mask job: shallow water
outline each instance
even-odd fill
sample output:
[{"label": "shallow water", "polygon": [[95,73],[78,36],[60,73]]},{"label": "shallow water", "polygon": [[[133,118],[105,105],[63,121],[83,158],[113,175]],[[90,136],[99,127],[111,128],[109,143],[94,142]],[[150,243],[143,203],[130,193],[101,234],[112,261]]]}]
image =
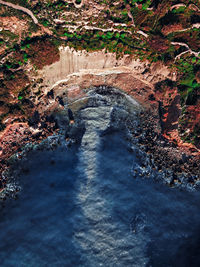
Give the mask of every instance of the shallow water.
[{"label": "shallow water", "polygon": [[132,163],[137,161],[136,156],[129,149],[125,134],[117,132],[99,136],[98,144],[88,149],[86,144],[80,146],[74,145],[70,148],[60,146],[55,151],[31,152],[23,166],[30,169],[30,173],[21,175],[20,182],[22,189],[18,200],[10,200],[0,217],[0,266],[83,266],[87,267],[104,266],[199,266],[197,248],[200,218],[200,196],[198,192],[192,192],[180,191],[155,182],[151,179],[133,178],[131,174]]}]

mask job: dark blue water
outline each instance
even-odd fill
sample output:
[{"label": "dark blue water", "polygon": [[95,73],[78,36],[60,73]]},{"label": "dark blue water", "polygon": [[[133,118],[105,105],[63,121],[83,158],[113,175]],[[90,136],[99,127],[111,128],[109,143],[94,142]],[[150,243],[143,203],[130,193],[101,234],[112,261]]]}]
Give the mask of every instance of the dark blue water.
[{"label": "dark blue water", "polygon": [[129,150],[123,134],[113,133],[99,137],[98,142],[92,146],[86,143],[80,146],[74,145],[70,148],[60,147],[53,151],[42,151],[32,152],[22,166],[30,169],[29,174],[21,174],[20,181],[22,189],[18,200],[11,200],[1,212],[0,221],[0,267],[15,266],[37,267],[44,266],[82,266],[89,267],[104,266],[108,267],[121,266],[199,266],[199,254],[200,204],[200,193],[194,192],[180,191],[155,182],[149,178],[133,178],[131,174],[133,163],[136,159],[134,153]]}]

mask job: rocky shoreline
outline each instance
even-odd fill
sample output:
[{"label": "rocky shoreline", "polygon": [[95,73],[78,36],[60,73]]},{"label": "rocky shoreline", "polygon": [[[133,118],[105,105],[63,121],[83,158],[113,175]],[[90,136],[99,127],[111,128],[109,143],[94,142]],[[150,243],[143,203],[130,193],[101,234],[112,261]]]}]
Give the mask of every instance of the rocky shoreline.
[{"label": "rocky shoreline", "polygon": [[[155,114],[155,110],[144,108],[139,112],[137,124],[134,124],[132,117],[128,118],[126,125],[130,134],[130,142],[134,145],[129,148],[134,150],[142,164],[141,168],[134,167],[132,172],[134,176],[148,177],[156,174],[157,179],[163,181],[170,186],[193,188],[198,188],[200,184],[200,172],[199,168],[200,160],[200,155],[195,155],[190,151],[177,146],[177,144],[166,139],[162,134],[158,114]],[[70,105],[75,113],[75,124],[68,111],[68,107],[64,107],[66,103],[61,96],[58,102],[58,95],[56,98],[56,108],[52,111],[39,114],[36,110],[27,124],[19,123],[12,125],[5,136],[1,140],[2,153],[0,165],[1,179],[1,198],[4,199],[8,196],[15,196],[19,187],[12,187],[13,175],[13,164],[19,160],[24,158],[27,152],[37,147],[42,147],[41,143],[44,144],[43,148],[48,149],[49,145],[48,137],[53,136],[52,141],[61,138],[68,145],[84,130],[81,125],[80,118],[77,122],[77,115],[82,106],[87,106],[87,101],[80,98],[81,103],[72,102]],[[95,88],[96,92],[105,95],[107,94],[111,96],[117,93],[110,87],[100,86]],[[63,120],[58,118],[60,113],[64,114]],[[53,98],[48,94],[47,98]],[[120,95],[123,93],[117,91]],[[56,147],[56,142],[53,143]]]},{"label": "rocky shoreline", "polygon": [[141,114],[141,122],[139,130],[132,132],[133,136],[138,140],[139,147],[144,153],[148,155],[148,160],[146,164],[145,168],[148,168],[147,164],[151,164],[150,165],[154,171],[155,170],[163,176],[164,180],[169,186],[186,187],[191,188],[195,188],[199,187],[200,183],[200,172],[199,168],[200,160],[200,154],[194,154],[190,151],[184,147],[180,147],[174,142],[170,141],[163,136],[160,131],[155,131],[156,128],[154,115],[149,112],[145,112]]},{"label": "rocky shoreline", "polygon": [[19,122],[14,123],[10,125],[10,126],[4,133],[1,137],[0,144],[1,149],[0,154],[1,152],[0,167],[0,189],[2,193],[5,190],[10,179],[8,174],[11,166],[10,160],[13,156],[20,160],[23,158],[23,149],[26,145],[30,145],[30,150],[32,146],[31,144],[41,143],[40,142],[45,139],[49,136],[58,131],[58,128],[54,119],[50,114],[50,116],[46,115],[40,116],[38,112],[35,112],[31,119],[27,123]]}]

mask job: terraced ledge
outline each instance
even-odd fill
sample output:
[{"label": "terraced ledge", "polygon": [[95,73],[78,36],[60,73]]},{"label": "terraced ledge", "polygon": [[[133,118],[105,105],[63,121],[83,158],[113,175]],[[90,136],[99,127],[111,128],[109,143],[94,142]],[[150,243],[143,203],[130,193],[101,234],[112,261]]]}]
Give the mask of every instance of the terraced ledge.
[{"label": "terraced ledge", "polygon": [[190,48],[187,44],[180,42],[171,42],[172,45],[177,45],[182,46],[187,48],[188,50],[181,53],[175,57],[175,61],[178,57],[179,59],[181,56],[182,55],[189,52],[189,53],[194,55],[196,57],[200,57],[200,52],[196,52],[190,49]]},{"label": "terraced ledge", "polygon": [[[71,32],[75,33],[77,29],[81,30],[85,29],[86,30],[95,30],[105,32],[117,32],[122,33],[120,32],[127,33],[128,33],[132,35],[133,34],[132,31],[123,29],[119,30],[121,29],[112,28],[114,27],[108,28],[103,28],[92,26],[90,26],[86,25],[87,24],[83,22],[85,25],[67,25],[67,29]],[[147,35],[149,34],[147,34],[141,30],[137,30],[139,31],[136,31],[136,33],[142,35],[146,38],[150,37]],[[124,24],[116,23],[112,25],[115,26],[120,26],[124,27],[126,25]],[[135,38],[139,39],[138,37]]]},{"label": "terraced ledge", "polygon": [[195,28],[198,29],[200,28],[200,23],[196,23],[194,24],[189,28],[181,29],[179,30],[175,30],[174,33],[183,32],[191,30]]},{"label": "terraced ledge", "polygon": [[33,11],[31,11],[28,9],[24,7],[18,5],[12,4],[14,3],[7,2],[0,0],[0,4],[6,5],[6,6],[14,8],[14,9],[22,11],[27,14],[31,17],[35,24],[38,24],[38,20],[37,19],[32,12]]},{"label": "terraced ledge", "polygon": [[[187,5],[186,4],[180,3],[178,4],[174,4],[176,5],[171,6],[170,11],[174,10],[172,9],[177,9],[181,7],[185,7],[186,9]],[[189,8],[199,12],[200,10],[196,5],[192,4],[191,5],[190,3]]]}]

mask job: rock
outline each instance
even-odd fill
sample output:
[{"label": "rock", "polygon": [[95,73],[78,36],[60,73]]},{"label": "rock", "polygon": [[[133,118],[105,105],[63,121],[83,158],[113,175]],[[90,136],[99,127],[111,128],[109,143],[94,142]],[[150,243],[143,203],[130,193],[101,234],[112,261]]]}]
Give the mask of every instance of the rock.
[{"label": "rock", "polygon": [[63,97],[58,96],[57,95],[56,100],[60,105],[64,107],[64,102],[62,98]]},{"label": "rock", "polygon": [[155,98],[154,94],[150,94],[148,97],[148,98],[150,101],[154,101],[155,99]]},{"label": "rock", "polygon": [[53,99],[54,97],[54,90],[52,89],[47,93],[47,97]]},{"label": "rock", "polygon": [[70,121],[74,120],[74,118],[73,113],[71,109],[68,109],[68,116]]},{"label": "rock", "polygon": [[28,121],[29,126],[35,126],[39,123],[40,119],[40,115],[38,111],[35,111],[33,115]]},{"label": "rock", "polygon": [[188,158],[186,154],[184,154],[186,153],[182,154],[182,162],[185,163],[188,161]]}]

